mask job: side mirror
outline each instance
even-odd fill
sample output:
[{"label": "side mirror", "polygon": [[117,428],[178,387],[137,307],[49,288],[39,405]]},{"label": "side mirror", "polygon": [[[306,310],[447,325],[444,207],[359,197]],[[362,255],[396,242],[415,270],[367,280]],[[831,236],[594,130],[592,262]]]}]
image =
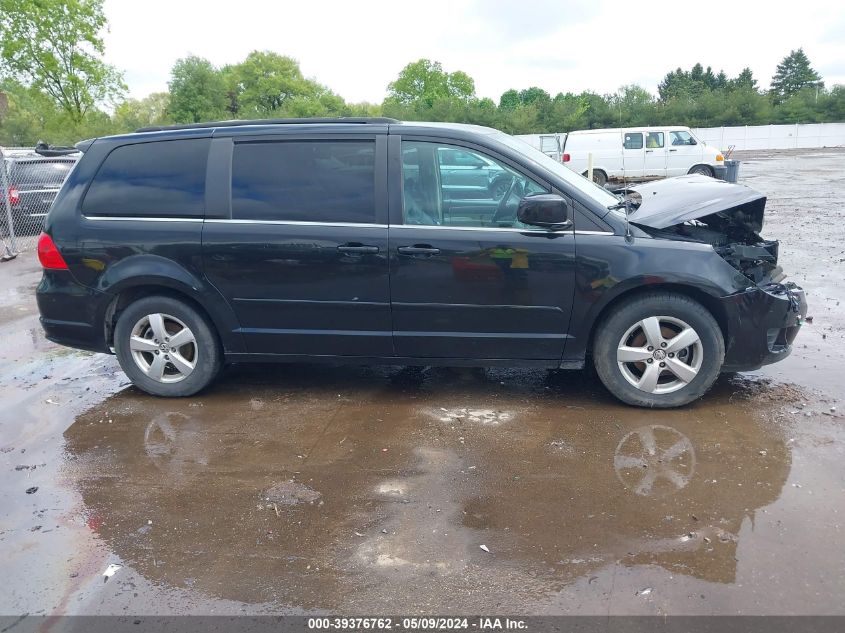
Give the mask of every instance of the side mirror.
[{"label": "side mirror", "polygon": [[571,227],[571,222],[568,217],[568,204],[562,197],[556,194],[535,194],[521,198],[517,211],[517,219],[524,224],[560,230]]}]

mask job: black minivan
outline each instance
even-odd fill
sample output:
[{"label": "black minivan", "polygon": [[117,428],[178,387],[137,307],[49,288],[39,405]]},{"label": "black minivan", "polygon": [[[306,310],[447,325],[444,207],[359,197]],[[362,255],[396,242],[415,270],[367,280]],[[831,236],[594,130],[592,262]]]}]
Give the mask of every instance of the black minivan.
[{"label": "black minivan", "polygon": [[[405,365],[479,365],[581,369],[590,361],[608,390],[625,403],[650,407],[678,407],[704,395],[721,371],[751,370],[787,357],[807,309],[803,290],[784,280],[778,261],[778,243],[760,238],[766,197],[748,188],[697,175],[672,178],[611,194],[521,141],[493,129],[461,124],[402,122],[386,118],[237,121],[155,128],[79,143],[83,155],[54,202],[38,247],[44,274],[36,295],[47,338],[68,346],[114,354],[137,387],[156,396],[189,396],[210,385],[226,361],[316,361]],[[463,168],[445,164],[459,151]]]}]

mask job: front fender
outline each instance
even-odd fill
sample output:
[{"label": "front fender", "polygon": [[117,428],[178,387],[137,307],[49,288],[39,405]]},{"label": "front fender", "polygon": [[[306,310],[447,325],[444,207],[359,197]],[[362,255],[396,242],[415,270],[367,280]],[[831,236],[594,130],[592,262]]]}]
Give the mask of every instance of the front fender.
[{"label": "front fender", "polygon": [[595,324],[609,305],[626,294],[651,288],[678,289],[703,298],[709,304],[718,305],[718,299],[740,291],[752,283],[727,263],[708,245],[643,237],[635,237],[629,242],[623,236],[593,235],[576,235],[577,259],[575,289],[569,335],[564,352],[564,360],[583,360]]}]

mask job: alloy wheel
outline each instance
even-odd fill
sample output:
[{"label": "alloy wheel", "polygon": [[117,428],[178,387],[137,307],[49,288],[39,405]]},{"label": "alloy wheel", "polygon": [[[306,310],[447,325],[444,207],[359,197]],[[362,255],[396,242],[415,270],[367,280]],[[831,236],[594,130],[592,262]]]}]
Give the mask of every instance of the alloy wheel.
[{"label": "alloy wheel", "polygon": [[665,316],[652,316],[641,320],[630,327],[621,338],[617,347],[617,363],[624,378],[637,389],[651,394],[666,394],[680,390],[693,381],[701,368],[703,357],[703,347],[698,333],[687,323],[677,318]]},{"label": "alloy wheel", "polygon": [[198,349],[194,334],[186,324],[173,316],[161,313],[155,313],[144,316],[135,323],[130,336],[129,345],[134,363],[149,377],[161,383],[177,383],[188,377],[197,365]]}]

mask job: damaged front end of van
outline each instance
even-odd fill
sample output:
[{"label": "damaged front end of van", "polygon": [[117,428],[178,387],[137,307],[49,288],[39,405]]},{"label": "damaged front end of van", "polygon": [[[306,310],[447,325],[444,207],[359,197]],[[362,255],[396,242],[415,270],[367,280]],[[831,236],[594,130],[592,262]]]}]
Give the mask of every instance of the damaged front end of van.
[{"label": "damaged front end of van", "polygon": [[766,196],[745,186],[728,183],[703,176],[689,175],[630,187],[625,192],[629,202],[629,221],[657,239],[669,239],[709,244],[717,254],[746,278],[749,283],[744,290],[723,299],[727,319],[733,322],[728,330],[738,332],[746,331],[766,349],[750,350],[746,358],[731,353],[726,356],[725,370],[752,370],[781,359],[790,353],[793,342],[806,316],[807,306],[804,291],[793,282],[786,281],[786,275],[778,264],[779,241],[761,238],[766,201]]}]

